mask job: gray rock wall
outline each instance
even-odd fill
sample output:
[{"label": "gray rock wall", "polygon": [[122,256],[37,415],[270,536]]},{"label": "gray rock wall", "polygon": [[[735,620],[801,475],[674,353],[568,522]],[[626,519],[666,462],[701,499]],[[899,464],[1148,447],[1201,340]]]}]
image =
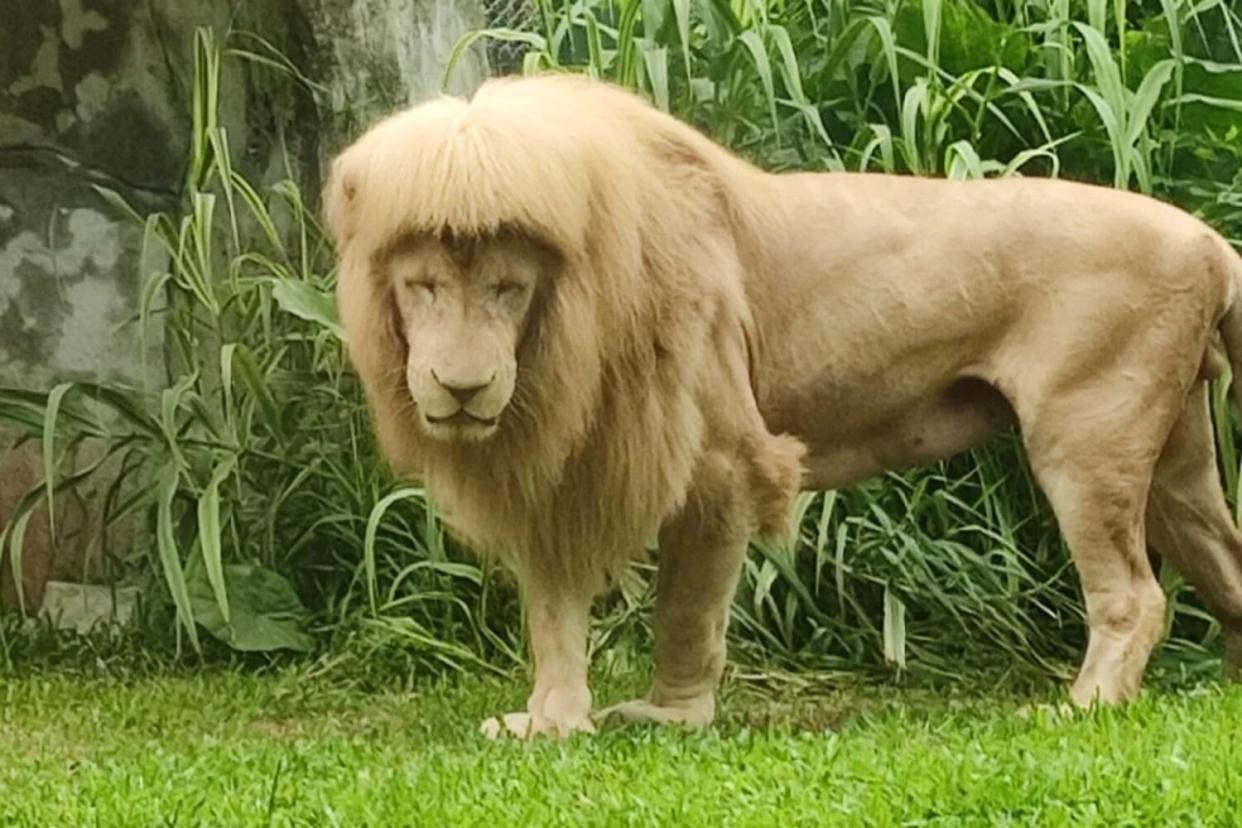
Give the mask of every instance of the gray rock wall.
[{"label": "gray rock wall", "polygon": [[[262,3],[227,0],[0,0],[0,201],[0,384],[38,389],[64,379],[140,379],[136,327],[124,325],[136,312],[140,232],[101,200],[91,185],[106,186],[146,209],[175,207],[188,149],[192,42],[196,26],[207,26],[239,48],[262,52],[260,37],[285,53],[323,91],[314,99],[292,78],[234,59],[224,62],[221,99],[235,154],[257,175],[283,165],[283,149],[292,149],[305,187],[317,188],[324,159],[374,119],[398,106],[436,94],[453,44],[463,31],[483,24],[478,5],[471,0],[266,0]],[[485,74],[484,61],[476,50],[454,73],[455,91],[469,91]]]},{"label": "gray rock wall", "polygon": [[[188,54],[195,25],[227,26],[229,8],[225,2],[179,4],[197,10],[189,15],[173,3],[2,0],[0,7],[0,142],[0,384],[42,389],[59,380],[137,378],[138,342],[135,328],[125,324],[137,308],[139,230],[115,214],[91,188],[103,185],[148,208],[174,206],[189,138],[186,98],[192,67],[177,57]],[[244,112],[244,96],[231,102],[234,118]]]}]

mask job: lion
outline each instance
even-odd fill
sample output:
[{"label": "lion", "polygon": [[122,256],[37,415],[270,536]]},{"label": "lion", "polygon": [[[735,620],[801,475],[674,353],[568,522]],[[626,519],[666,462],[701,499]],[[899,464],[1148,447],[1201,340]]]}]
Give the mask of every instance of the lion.
[{"label": "lion", "polygon": [[[831,489],[960,453],[1013,425],[1067,542],[1084,591],[1089,645],[1069,695],[1078,705],[1119,702],[1137,694],[1150,654],[1162,635],[1165,599],[1151,561],[1165,558],[1186,575],[1223,627],[1227,671],[1242,669],[1242,545],[1218,481],[1206,383],[1242,358],[1241,260],[1220,235],[1188,213],[1143,196],[1067,181],[1016,178],[963,182],[878,174],[765,172],[628,91],[576,76],[489,80],[469,99],[444,97],[397,113],[371,128],[335,159],[324,195],[326,223],[338,246],[340,313],[384,455],[398,472],[421,481],[456,537],[513,570],[523,600],[535,674],[526,710],[487,720],[484,733],[565,736],[608,717],[703,727],[714,719],[731,601],[751,536],[786,532],[793,499],[800,489]],[[587,680],[586,638],[592,601],[652,537],[658,537],[653,685],[643,698],[595,711]]]}]

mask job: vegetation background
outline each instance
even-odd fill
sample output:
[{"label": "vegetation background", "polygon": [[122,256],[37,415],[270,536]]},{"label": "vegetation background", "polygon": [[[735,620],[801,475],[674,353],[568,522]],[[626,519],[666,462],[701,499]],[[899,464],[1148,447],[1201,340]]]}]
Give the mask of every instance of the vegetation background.
[{"label": "vegetation background", "polygon": [[[259,71],[298,73],[297,67],[255,40],[202,31],[197,40],[193,143],[180,210],[146,217],[111,199],[145,228],[143,327],[163,326],[167,351],[165,384],[146,388],[65,383],[42,394],[0,389],[0,419],[42,442],[45,480],[0,533],[0,547],[16,572],[32,508],[93,476],[108,476],[107,524],[138,518],[145,528],[133,549],[97,549],[117,575],[147,587],[137,642],[143,650],[200,659],[245,652],[317,652],[323,665],[415,677],[455,670],[507,671],[524,660],[516,603],[506,580],[452,546],[422,492],[390,478],[376,452],[357,385],[347,369],[332,300],[332,255],[316,216],[316,197],[289,180],[263,187],[234,167],[218,117],[220,62],[242,59]],[[632,87],[770,169],[865,170],[967,178],[1052,174],[1148,192],[1194,211],[1242,245],[1242,7],[1225,0],[869,0],[531,0],[511,27],[476,32],[459,43],[459,54],[479,40],[503,44],[500,71],[578,71]],[[1084,641],[1080,601],[1070,562],[1011,436],[962,457],[841,491],[803,495],[797,543],[757,546],[747,564],[732,627],[735,658],[752,667],[866,671],[948,679],[990,665],[1021,679],[1067,675]],[[1177,674],[1210,674],[1218,665],[1218,629],[1176,575],[1166,570],[1171,638],[1160,659]],[[603,608],[591,645],[645,638],[650,566],[642,563]],[[1220,383],[1215,396],[1222,477],[1232,504],[1238,504],[1238,425]],[[0,669],[21,664],[48,643],[0,623]],[[93,446],[96,461],[81,469],[64,460],[77,446]],[[608,659],[628,659],[627,648],[607,648]]]}]

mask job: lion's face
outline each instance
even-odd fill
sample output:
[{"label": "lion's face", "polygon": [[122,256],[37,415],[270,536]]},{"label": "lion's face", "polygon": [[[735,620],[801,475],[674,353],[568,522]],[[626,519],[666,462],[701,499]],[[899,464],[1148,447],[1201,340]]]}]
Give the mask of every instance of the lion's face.
[{"label": "lion's face", "polygon": [[501,237],[455,242],[426,237],[401,246],[390,255],[385,269],[398,307],[400,328],[407,345],[406,380],[421,426],[432,438],[448,441],[482,441],[495,433],[513,395],[517,377],[517,351],[547,257],[534,245],[522,239]]}]

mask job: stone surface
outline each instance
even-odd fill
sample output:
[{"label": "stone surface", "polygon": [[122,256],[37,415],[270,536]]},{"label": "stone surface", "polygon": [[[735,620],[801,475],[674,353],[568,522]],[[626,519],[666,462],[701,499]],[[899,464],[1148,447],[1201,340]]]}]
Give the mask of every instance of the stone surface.
[{"label": "stone surface", "polygon": [[[0,28],[0,151],[5,153],[38,151],[61,157],[84,175],[101,175],[125,186],[171,194],[177,189],[188,144],[188,82],[194,69],[188,59],[195,25],[209,25],[224,30],[230,17],[227,0],[197,0],[193,4],[166,0],[139,3],[128,0],[2,0],[0,10],[5,22]],[[245,101],[233,101],[239,112]]]},{"label": "stone surface", "polygon": [[65,0],[34,3],[0,0],[4,24],[0,29],[0,89],[0,384],[39,390],[66,379],[137,380],[141,360],[135,327],[123,324],[134,314],[138,292],[137,255],[141,231],[105,203],[91,187],[105,186],[144,209],[174,207],[189,143],[188,84],[192,68],[189,61],[194,26],[228,23],[226,2],[179,4],[166,0],[148,3]]},{"label": "stone surface", "polygon": [[40,615],[55,628],[74,631],[83,634],[105,627],[126,625],[133,617],[139,594],[135,587],[115,587],[56,581],[51,581],[47,583]]},{"label": "stone surface", "polygon": [[[54,578],[81,580],[95,573],[97,560],[91,556],[93,535],[88,504],[93,493],[72,491],[59,494],[55,501],[56,511],[55,534],[53,538],[45,503],[36,507],[27,520],[20,565],[22,593],[18,594],[11,558],[12,538],[7,538],[0,555],[0,605],[10,608],[24,608],[32,612],[41,608],[47,583]],[[34,440],[23,443],[0,445],[0,526],[16,511],[26,494],[40,485],[42,478],[42,461],[38,445]]]},{"label": "stone surface", "polygon": [[[453,46],[462,33],[485,25],[480,4],[469,2],[444,2],[440,0],[321,0],[305,4],[315,38],[328,67],[323,81],[328,93],[325,103],[339,137],[351,138],[374,120],[390,112],[396,105],[416,103],[441,93],[444,74]],[[486,75],[486,64],[480,49],[474,49],[458,63],[445,90],[457,95],[472,91]]]},{"label": "stone surface", "polygon": [[[141,342],[137,325],[130,324],[137,311],[140,288],[138,262],[142,229],[116,217],[111,209],[82,177],[47,153],[9,154],[5,161],[23,160],[21,166],[0,165],[0,384],[42,391],[61,381],[139,381]],[[160,364],[158,327],[148,337],[148,365]]]}]

